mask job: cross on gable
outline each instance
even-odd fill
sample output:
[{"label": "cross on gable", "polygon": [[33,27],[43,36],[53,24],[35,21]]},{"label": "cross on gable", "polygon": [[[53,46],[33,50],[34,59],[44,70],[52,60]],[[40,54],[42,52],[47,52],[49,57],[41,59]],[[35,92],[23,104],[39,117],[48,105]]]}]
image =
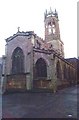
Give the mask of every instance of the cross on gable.
[{"label": "cross on gable", "polygon": [[20,32],[20,27],[16,28],[18,29],[18,32]]}]

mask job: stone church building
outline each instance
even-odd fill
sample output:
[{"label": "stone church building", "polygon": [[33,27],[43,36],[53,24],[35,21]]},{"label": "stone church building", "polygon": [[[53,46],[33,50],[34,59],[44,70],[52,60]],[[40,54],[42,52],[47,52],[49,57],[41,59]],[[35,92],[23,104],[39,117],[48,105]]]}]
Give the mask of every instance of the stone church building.
[{"label": "stone church building", "polygon": [[36,88],[36,89],[40,88],[41,89],[51,89],[56,91],[56,90],[61,88],[62,87],[68,86],[74,84],[76,84],[76,68],[69,62],[64,58],[64,44],[61,39],[60,34],[59,21],[58,14],[56,10],[54,11],[51,10],[49,11],[46,10],[44,16],[45,35],[45,39],[44,40],[34,33],[34,31],[20,32],[18,28],[18,32],[12,36],[6,39],[5,53],[4,60],[4,69],[2,77],[3,81],[3,89],[8,90],[12,90],[10,89],[17,90],[15,89],[22,90],[31,90]]}]

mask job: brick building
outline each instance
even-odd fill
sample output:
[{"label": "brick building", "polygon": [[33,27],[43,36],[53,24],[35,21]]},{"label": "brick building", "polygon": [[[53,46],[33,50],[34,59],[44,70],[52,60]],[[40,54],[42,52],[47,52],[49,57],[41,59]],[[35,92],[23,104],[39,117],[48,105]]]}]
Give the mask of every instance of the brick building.
[{"label": "brick building", "polygon": [[64,87],[69,85],[76,84],[76,69],[74,65],[73,65],[65,59],[64,58],[64,45],[60,37],[59,21],[58,14],[56,10],[53,12],[51,9],[49,12],[46,10],[44,15],[45,33],[45,38],[44,40],[35,34],[34,31],[20,32],[18,28],[18,32],[12,36],[6,39],[5,53],[4,64],[4,73],[3,77],[4,81],[3,88],[6,90],[16,89],[20,90],[22,89],[26,90],[30,90],[36,88],[51,89],[59,89],[60,87]]}]

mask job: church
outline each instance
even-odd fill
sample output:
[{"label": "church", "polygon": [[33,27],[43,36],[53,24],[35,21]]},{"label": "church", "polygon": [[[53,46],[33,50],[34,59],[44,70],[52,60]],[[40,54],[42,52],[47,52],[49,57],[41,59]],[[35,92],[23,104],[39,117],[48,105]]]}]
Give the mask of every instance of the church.
[{"label": "church", "polygon": [[56,11],[52,11],[51,8],[48,12],[47,9],[44,14],[44,19],[45,35],[44,39],[43,39],[36,34],[35,35],[34,31],[21,32],[18,27],[18,32],[12,36],[6,39],[5,52],[5,56],[3,56],[3,68],[2,81],[3,86],[2,86],[5,91],[8,90],[8,91],[13,90],[24,90],[43,89],[51,89],[54,91],[56,91],[67,86],[73,85],[77,83],[77,77],[76,73],[77,71],[73,64],[66,59],[64,57],[64,44],[62,40],[61,40],[59,24],[58,12],[55,10]]}]

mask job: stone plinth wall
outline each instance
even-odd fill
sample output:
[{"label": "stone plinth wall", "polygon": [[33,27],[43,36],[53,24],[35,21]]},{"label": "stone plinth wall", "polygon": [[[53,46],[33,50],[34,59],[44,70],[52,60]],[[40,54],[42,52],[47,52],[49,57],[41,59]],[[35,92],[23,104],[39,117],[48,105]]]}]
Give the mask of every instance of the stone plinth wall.
[{"label": "stone plinth wall", "polygon": [[33,83],[33,87],[36,88],[48,88],[48,86],[50,82],[50,80],[34,80]]},{"label": "stone plinth wall", "polygon": [[6,89],[25,89],[26,87],[26,75],[10,75],[8,76],[7,77],[7,84]]}]

